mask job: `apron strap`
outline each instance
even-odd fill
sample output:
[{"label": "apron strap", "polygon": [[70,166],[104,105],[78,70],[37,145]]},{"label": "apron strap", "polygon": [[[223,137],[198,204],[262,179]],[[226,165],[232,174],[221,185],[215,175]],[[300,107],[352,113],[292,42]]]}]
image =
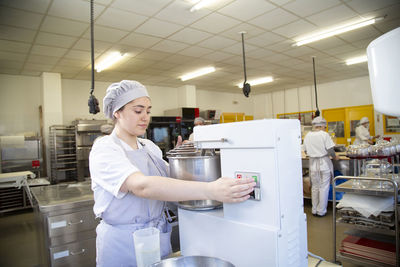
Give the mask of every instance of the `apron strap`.
[{"label": "apron strap", "polygon": [[325,160],[327,163],[329,167],[331,174],[331,178],[335,177],[334,176],[334,173],[332,161],[330,159],[328,155],[325,155],[321,157],[310,157],[310,164],[311,166],[312,162],[316,162],[317,168],[316,172],[317,171],[319,174],[321,178],[322,176],[322,174],[320,168],[320,160]]},{"label": "apron strap", "polygon": [[[137,139],[137,140],[144,150],[149,158],[152,162],[161,176],[167,177],[168,175],[167,174],[159,164],[157,160],[147,148],[144,143]],[[166,205],[165,201],[161,201],[163,202],[163,207],[159,216],[158,217],[157,221],[153,223],[153,226],[158,227],[162,222],[167,221],[166,218],[165,212],[164,212],[167,206]],[[113,131],[111,135],[113,139],[123,150],[127,158],[129,158],[127,152],[122,144],[121,140],[117,137],[116,133]],[[154,221],[154,220],[148,222],[144,225],[146,225]]]}]

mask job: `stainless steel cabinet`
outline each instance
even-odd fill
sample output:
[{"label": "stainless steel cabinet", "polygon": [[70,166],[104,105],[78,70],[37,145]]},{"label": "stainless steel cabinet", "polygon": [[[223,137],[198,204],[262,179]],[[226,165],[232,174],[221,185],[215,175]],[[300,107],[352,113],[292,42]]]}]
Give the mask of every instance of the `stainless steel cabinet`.
[{"label": "stainless steel cabinet", "polygon": [[98,223],[93,212],[93,194],[90,188],[90,182],[84,182],[72,184],[61,184],[44,187],[32,188],[32,194],[34,198],[36,219],[39,227],[38,235],[40,254],[41,252],[43,266],[95,266],[95,246],[96,234],[95,229]]},{"label": "stainless steel cabinet", "polygon": [[89,154],[92,146],[96,138],[103,135],[101,131],[101,125],[107,124],[107,120],[77,120],[72,123],[75,125],[76,146],[77,160],[77,177],[79,182],[90,176],[89,169]]},{"label": "stainless steel cabinet", "polygon": [[96,243],[95,238],[84,240],[80,242],[69,243],[65,245],[50,248],[51,262],[51,266],[61,267],[62,266],[95,266],[95,256],[96,252],[95,247]]},{"label": "stainless steel cabinet", "polygon": [[1,158],[0,172],[4,173],[24,171],[30,171],[34,173],[38,177],[42,177],[43,168],[42,145],[42,137],[25,137],[23,146],[13,145],[4,147],[0,147],[0,160]]}]

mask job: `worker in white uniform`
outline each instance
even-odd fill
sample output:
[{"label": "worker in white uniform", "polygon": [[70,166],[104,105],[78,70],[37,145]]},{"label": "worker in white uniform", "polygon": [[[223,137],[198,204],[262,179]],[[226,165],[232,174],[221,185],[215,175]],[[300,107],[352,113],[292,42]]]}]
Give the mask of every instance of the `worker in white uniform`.
[{"label": "worker in white uniform", "polygon": [[307,134],[304,140],[304,145],[305,151],[309,157],[309,167],[311,184],[312,214],[315,216],[321,217],[326,216],[330,181],[333,176],[333,165],[330,156],[336,160],[339,159],[334,150],[335,145],[330,136],[326,131],[326,120],[321,117],[317,117],[312,120],[312,131]]},{"label": "worker in white uniform", "polygon": [[[196,117],[194,121],[194,127],[198,126],[203,125],[205,124],[205,120],[201,117]],[[194,135],[195,134],[191,133],[188,139],[190,141],[194,141]]]},{"label": "worker in white uniform", "polygon": [[132,232],[147,227],[157,227],[160,231],[160,241],[161,257],[167,256],[171,251],[170,237],[171,227],[166,218],[164,210],[167,201],[205,200],[210,199],[225,202],[241,202],[249,198],[249,194],[255,186],[253,179],[235,179],[224,177],[212,182],[199,182],[179,180],[168,177],[169,170],[168,165],[162,158],[162,152],[151,140],[139,138],[145,133],[149,124],[151,107],[151,100],[145,87],[138,82],[125,80],[118,83],[114,83],[109,86],[103,101],[103,106],[106,117],[114,119],[115,127],[111,134],[97,139],[92,148],[89,158],[89,164],[95,203],[94,210],[96,217],[100,217],[101,221],[97,227],[96,248],[96,261],[98,267],[129,266],[136,266],[136,259]]},{"label": "worker in white uniform", "polygon": [[380,136],[381,135],[372,136],[370,135],[369,128],[369,121],[368,117],[364,117],[360,119],[359,125],[355,130],[356,137],[353,145],[368,144],[372,145],[373,143],[373,139],[375,138],[379,138]]}]

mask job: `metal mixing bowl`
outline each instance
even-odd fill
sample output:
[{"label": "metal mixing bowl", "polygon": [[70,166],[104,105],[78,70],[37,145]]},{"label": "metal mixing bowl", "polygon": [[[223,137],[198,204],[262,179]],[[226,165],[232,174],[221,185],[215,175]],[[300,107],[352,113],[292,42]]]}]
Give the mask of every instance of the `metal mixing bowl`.
[{"label": "metal mixing bowl", "polygon": [[219,259],[219,258],[203,256],[183,256],[181,257],[165,259],[159,262],[155,263],[150,266],[154,267],[234,267],[234,265],[229,262]]}]

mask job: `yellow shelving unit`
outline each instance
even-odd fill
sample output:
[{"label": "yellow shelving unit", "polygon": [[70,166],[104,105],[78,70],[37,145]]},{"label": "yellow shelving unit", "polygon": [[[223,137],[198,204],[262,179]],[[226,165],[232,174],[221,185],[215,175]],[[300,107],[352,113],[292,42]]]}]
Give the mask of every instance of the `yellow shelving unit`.
[{"label": "yellow shelving unit", "polygon": [[228,113],[224,112],[220,117],[220,123],[226,123],[242,121],[249,120],[253,120],[254,118],[254,116],[250,115],[245,115],[245,113]]}]

